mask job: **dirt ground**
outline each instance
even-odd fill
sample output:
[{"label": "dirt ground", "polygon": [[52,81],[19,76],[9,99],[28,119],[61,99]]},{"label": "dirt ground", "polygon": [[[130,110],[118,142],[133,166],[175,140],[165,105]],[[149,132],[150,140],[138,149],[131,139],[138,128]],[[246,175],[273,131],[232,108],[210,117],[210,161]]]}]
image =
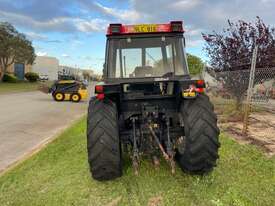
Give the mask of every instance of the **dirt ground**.
[{"label": "dirt ground", "polygon": [[275,155],[275,112],[268,112],[262,111],[264,112],[256,112],[251,114],[249,118],[249,122],[248,131],[247,135],[245,137],[242,133],[243,127],[243,122],[238,120],[238,121],[225,122],[221,123],[220,122],[220,127],[230,134],[234,138],[239,142],[242,143],[249,143],[257,145],[263,148],[265,152],[266,152],[268,156],[272,156]]}]

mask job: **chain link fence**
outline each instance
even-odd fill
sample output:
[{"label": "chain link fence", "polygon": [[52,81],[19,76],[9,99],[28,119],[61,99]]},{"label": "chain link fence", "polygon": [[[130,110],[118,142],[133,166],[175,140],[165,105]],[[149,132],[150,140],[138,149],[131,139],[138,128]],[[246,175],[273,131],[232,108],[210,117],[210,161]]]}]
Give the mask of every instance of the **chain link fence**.
[{"label": "chain link fence", "polygon": [[[253,67],[253,59],[252,57],[249,64],[246,63],[246,69],[230,71],[219,71],[211,69],[205,69],[202,75],[206,83],[206,91],[214,105],[218,118],[219,125],[222,130],[229,133],[240,141],[250,142],[261,146],[271,155],[275,155],[275,67],[256,68],[257,63],[255,57],[254,68]],[[240,66],[243,66],[243,61],[240,61]]]},{"label": "chain link fence", "polygon": [[253,81],[251,101],[246,104],[246,108],[248,111],[248,115],[247,119],[244,119],[244,130],[243,134],[248,136],[252,139],[257,143],[262,144],[267,151],[271,153],[275,154],[275,68],[255,68],[255,76]]}]

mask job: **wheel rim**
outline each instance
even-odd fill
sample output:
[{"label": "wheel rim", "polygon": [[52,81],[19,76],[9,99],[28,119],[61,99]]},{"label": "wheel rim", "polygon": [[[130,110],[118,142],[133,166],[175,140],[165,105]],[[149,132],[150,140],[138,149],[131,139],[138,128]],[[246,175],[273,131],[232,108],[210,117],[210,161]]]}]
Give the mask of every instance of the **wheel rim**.
[{"label": "wheel rim", "polygon": [[73,101],[78,101],[79,100],[79,96],[77,95],[73,95],[72,98]]},{"label": "wheel rim", "polygon": [[62,100],[63,96],[61,93],[57,93],[59,94],[56,94],[56,99],[58,100]]}]

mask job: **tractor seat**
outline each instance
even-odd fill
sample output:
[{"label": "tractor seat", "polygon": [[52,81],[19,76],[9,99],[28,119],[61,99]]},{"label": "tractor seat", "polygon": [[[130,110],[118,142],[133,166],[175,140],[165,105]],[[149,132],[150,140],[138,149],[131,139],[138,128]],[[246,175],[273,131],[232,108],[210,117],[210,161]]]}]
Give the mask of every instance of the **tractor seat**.
[{"label": "tractor seat", "polygon": [[135,68],[134,73],[134,77],[144,77],[153,76],[153,67],[149,66],[139,66]]}]

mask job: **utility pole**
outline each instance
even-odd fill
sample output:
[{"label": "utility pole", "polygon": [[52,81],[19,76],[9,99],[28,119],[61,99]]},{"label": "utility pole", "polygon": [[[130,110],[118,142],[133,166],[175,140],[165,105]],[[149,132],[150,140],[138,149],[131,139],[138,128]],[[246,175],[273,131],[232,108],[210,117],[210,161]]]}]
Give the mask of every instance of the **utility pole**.
[{"label": "utility pole", "polygon": [[255,76],[255,72],[257,60],[258,46],[259,45],[255,44],[256,45],[253,51],[251,66],[249,82],[247,93],[247,97],[245,105],[243,128],[242,134],[245,135],[247,135],[248,125],[249,115],[251,107],[251,101],[253,93],[254,82]]}]

